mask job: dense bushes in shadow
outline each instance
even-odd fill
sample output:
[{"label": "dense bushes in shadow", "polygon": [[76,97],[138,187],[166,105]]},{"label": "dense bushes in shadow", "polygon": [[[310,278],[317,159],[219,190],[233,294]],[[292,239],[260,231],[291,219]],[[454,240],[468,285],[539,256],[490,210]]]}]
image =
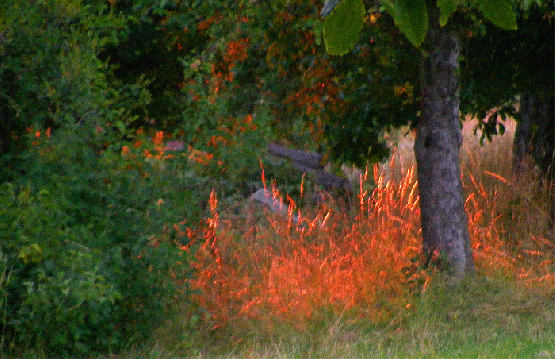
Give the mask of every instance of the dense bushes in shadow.
[{"label": "dense bushes in shadow", "polygon": [[[100,152],[85,143],[92,139],[75,131],[63,131],[50,138],[40,138],[26,156],[26,175],[11,183],[3,183],[0,189],[0,231],[3,240],[0,247],[2,280],[0,284],[4,352],[16,352],[21,348],[32,349],[53,356],[84,354],[98,351],[113,352],[147,337],[164,316],[177,292],[176,284],[190,275],[188,260],[190,252],[186,227],[193,228],[201,214],[200,202],[204,200],[194,178],[181,178],[170,176],[152,161],[136,156],[139,148],[124,153],[109,149]],[[188,159],[168,161],[166,165],[184,170]],[[186,298],[186,287],[179,286],[181,298]]]}]

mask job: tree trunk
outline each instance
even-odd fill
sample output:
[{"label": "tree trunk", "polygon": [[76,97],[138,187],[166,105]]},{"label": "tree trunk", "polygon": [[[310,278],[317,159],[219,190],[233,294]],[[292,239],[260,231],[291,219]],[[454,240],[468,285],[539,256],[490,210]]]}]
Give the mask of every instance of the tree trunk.
[{"label": "tree trunk", "polygon": [[512,148],[513,156],[512,163],[514,176],[516,176],[526,170],[525,159],[533,157],[531,149],[532,143],[531,141],[532,137],[532,112],[534,100],[534,97],[527,94],[521,95],[519,117],[515,132],[513,143],[513,150]]},{"label": "tree trunk", "polygon": [[430,24],[421,65],[422,109],[414,147],[417,163],[417,176],[419,184],[423,241],[423,250],[428,259],[435,257],[446,264],[451,275],[455,278],[461,278],[475,269],[471,251],[462,187],[459,154],[462,138],[459,115],[459,58],[460,49],[458,37],[450,26],[439,27],[438,14],[435,2],[428,1],[429,17]]},{"label": "tree trunk", "polygon": [[526,163],[526,160],[531,161],[538,170],[541,178],[546,180],[551,186],[550,197],[551,197],[550,218],[549,228],[555,232],[555,189],[553,184],[555,180],[555,96],[552,83],[544,88],[539,89],[533,93],[522,93],[520,100],[520,111],[513,144],[513,171],[515,176],[519,176],[522,173],[529,170],[530,163]]},{"label": "tree trunk", "polygon": [[554,157],[555,127],[555,109],[553,89],[541,89],[534,93],[525,93],[521,95],[519,116],[513,146],[513,163],[515,175],[524,170],[523,163],[527,158],[533,160],[535,164],[543,175],[548,179],[555,179]]}]

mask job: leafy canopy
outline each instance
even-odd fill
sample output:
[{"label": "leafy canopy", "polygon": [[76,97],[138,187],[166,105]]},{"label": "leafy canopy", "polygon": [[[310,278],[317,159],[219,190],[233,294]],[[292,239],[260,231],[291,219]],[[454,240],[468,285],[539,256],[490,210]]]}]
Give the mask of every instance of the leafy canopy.
[{"label": "leafy canopy", "polygon": [[[342,55],[348,52],[355,44],[365,16],[364,7],[361,0],[342,0],[330,11],[329,4],[336,1],[328,0],[325,6],[330,14],[324,19],[324,40],[327,52],[334,55]],[[385,9],[394,19],[396,25],[414,46],[419,47],[424,40],[428,29],[428,9],[425,0],[382,0]],[[513,30],[517,29],[516,16],[510,0],[437,0],[437,6],[440,11],[440,26],[445,26],[451,16],[458,8],[471,6],[476,9],[488,20],[496,26],[508,30]]]}]

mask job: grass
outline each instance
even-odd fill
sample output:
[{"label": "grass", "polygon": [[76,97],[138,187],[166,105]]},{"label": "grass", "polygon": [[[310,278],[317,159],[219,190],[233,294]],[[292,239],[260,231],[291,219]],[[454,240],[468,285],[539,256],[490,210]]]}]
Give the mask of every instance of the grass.
[{"label": "grass", "polygon": [[[280,217],[246,201],[239,213],[219,210],[215,196],[210,199],[211,215],[196,258],[197,277],[189,284],[197,291],[195,307],[182,306],[182,313],[162,327],[144,348],[128,350],[121,358],[387,358],[555,358],[555,288],[553,240],[547,229],[549,204],[545,199],[546,188],[538,184],[533,175],[516,180],[511,173],[511,125],[506,135],[483,147],[479,147],[468,124],[465,128],[465,146],[461,152],[467,211],[477,274],[457,287],[450,287],[440,274],[419,265],[420,237],[416,185],[409,139],[397,136],[399,148],[388,163],[361,177],[359,194],[350,208],[340,201],[329,198],[315,206],[300,210],[291,199],[289,215]],[[299,222],[292,221],[293,214],[298,214]]]}]

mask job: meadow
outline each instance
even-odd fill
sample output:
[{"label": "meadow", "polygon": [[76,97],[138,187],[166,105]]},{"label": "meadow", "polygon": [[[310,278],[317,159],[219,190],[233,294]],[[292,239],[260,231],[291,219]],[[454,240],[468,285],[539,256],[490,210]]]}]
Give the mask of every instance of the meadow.
[{"label": "meadow", "polygon": [[457,287],[450,286],[436,268],[424,266],[420,257],[419,208],[410,133],[400,131],[389,135],[389,141],[396,149],[388,161],[359,173],[358,188],[350,198],[340,199],[320,192],[316,203],[303,187],[296,201],[274,189],[274,195],[290,204],[288,215],[277,215],[247,200],[232,207],[221,208],[215,195],[210,198],[210,217],[194,260],[196,276],[187,283],[194,290],[194,303],[183,303],[180,314],[159,328],[148,344],[141,348],[129,348],[121,358],[474,358],[555,358],[555,312],[554,239],[549,232],[549,187],[536,181],[533,169],[518,178],[511,173],[511,151],[514,123],[507,124],[507,133],[482,146],[474,135],[472,121],[467,121],[464,128],[465,142],[461,154],[468,221],[477,273]]}]

